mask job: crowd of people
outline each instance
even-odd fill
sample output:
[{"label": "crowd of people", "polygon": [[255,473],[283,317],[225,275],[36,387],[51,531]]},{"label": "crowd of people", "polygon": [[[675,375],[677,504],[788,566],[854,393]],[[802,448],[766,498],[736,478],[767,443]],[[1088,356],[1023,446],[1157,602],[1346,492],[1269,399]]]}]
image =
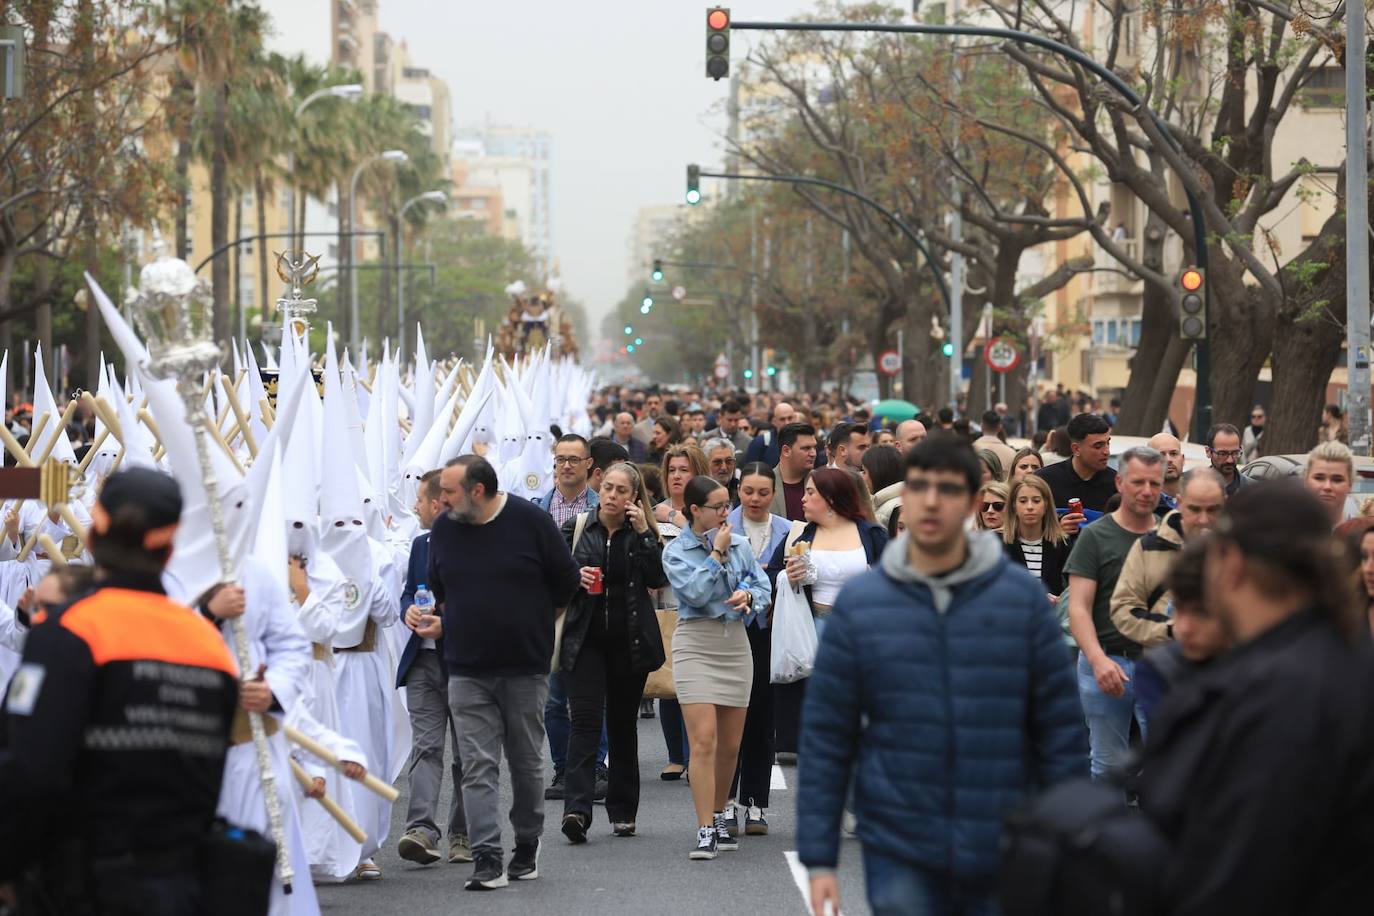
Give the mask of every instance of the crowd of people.
[{"label": "crowd of people", "polygon": [[[250,523],[281,530],[239,562],[238,584],[193,587],[169,564],[183,509],[206,511],[184,443],[162,441],[174,475],[91,462],[87,498],[72,503],[90,538],[61,562],[44,550],[18,554],[38,531],[72,547],[71,525],[32,501],[10,500],[0,547],[0,644],[13,653],[0,756],[0,882],[51,893],[55,852],[40,842],[54,811],[84,811],[113,841],[110,880],[66,889],[101,902],[100,912],[196,913],[197,884],[168,878],[193,865],[157,832],[173,820],[208,830],[210,815],[268,834],[249,719],[262,716],[270,735],[296,888],[270,887],[271,912],[315,913],[312,881],[381,880],[375,852],[391,841],[405,861],[472,863],[465,887],[478,892],[538,878],[548,801],[568,844],[638,835],[641,718],[657,717],[669,762],[658,777],[691,784],[682,809],[682,854],[705,862],[741,848],[740,836],[766,836],[773,765],[797,765],[797,848],[817,916],[839,911],[838,856],[846,832],[861,842],[868,899],[874,913],[1090,912],[1089,890],[1062,883],[1039,906],[998,880],[1012,853],[1004,821],[1042,790],[1083,778],[1108,786],[1168,854],[1151,869],[1126,869],[1112,887],[1174,913],[1362,912],[1374,855],[1374,692],[1368,644],[1374,621],[1374,522],[1353,505],[1354,459],[1337,435],[1323,436],[1296,481],[1252,482],[1243,469],[1263,430],[1262,408],[1244,429],[1221,422],[1206,433],[1207,464],[1187,469],[1182,443],[1167,431],[1114,456],[1111,411],[1059,414],[1068,397],[1048,396],[1039,416],[1051,427],[1017,443],[1032,418],[995,409],[972,421],[947,408],[893,422],[844,397],[608,387],[592,394],[581,433],[555,426],[508,455],[500,432],[440,461],[438,448],[405,447],[406,505],[326,457],[353,449],[349,373],[328,362],[319,437],[257,459],[223,501],[231,537],[265,540]],[[133,815],[80,778],[98,764],[126,774],[135,738],[146,773],[189,780],[175,807]],[[183,640],[199,653],[137,645],[92,623],[107,606],[171,614],[175,598],[196,609]],[[806,609],[818,643],[809,677],[773,683],[774,608],[784,590]],[[145,660],[160,663],[154,686],[190,685],[189,704],[154,740],[125,709],[80,700],[88,682],[148,704]],[[360,785],[374,773],[386,784],[404,775],[410,795],[402,835],[390,838],[390,800]],[[229,653],[235,619],[246,628],[253,672],[240,672]],[[498,798],[503,759],[513,792],[505,817]],[[276,732],[309,733],[320,752]],[[521,453],[520,492],[506,483]],[[438,810],[446,770],[453,802]]]}]

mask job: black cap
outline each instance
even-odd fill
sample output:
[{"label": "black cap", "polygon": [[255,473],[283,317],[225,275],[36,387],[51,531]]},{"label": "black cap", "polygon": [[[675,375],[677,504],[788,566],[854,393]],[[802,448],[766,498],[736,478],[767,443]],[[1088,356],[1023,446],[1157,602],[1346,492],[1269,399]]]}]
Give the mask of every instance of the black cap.
[{"label": "black cap", "polygon": [[98,502],[112,517],[137,518],[145,532],[175,524],[179,521],[183,505],[181,493],[177,482],[169,475],[148,468],[132,468],[111,474],[104,482]]}]

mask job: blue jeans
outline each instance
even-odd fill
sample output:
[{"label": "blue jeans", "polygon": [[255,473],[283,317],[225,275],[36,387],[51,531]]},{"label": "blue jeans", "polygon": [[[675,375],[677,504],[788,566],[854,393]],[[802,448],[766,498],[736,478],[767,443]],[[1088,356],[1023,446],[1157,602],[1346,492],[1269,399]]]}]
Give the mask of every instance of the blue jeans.
[{"label": "blue jeans", "polygon": [[[571,733],[568,701],[560,672],[550,673],[548,695],[544,708],[544,720],[552,761],[556,773],[563,773],[566,765],[569,738]],[[609,744],[603,715],[603,724],[597,758],[598,764],[605,766]]]},{"label": "blue jeans", "polygon": [[996,916],[1000,912],[996,902],[995,883],[992,879],[975,884],[958,879],[889,857],[865,847],[863,854],[865,881],[869,906],[874,916]]},{"label": "blue jeans", "polygon": [[1090,766],[1092,778],[1100,778],[1130,762],[1129,743],[1132,717],[1138,722],[1143,739],[1146,728],[1146,715],[1136,699],[1134,689],[1135,661],[1121,656],[1107,656],[1122,668],[1127,678],[1122,697],[1111,697],[1102,692],[1095,679],[1092,668],[1085,655],[1080,653],[1077,664],[1078,688],[1090,739]]},{"label": "blue jeans", "polygon": [[690,761],[690,746],[679,702],[674,699],[660,699],[659,704],[659,720],[664,737],[670,764],[686,766]]}]

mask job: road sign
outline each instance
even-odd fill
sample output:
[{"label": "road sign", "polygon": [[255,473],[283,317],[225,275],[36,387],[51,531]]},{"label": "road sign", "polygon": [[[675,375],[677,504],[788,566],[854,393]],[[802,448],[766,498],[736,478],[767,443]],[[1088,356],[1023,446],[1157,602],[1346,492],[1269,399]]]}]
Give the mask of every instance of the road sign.
[{"label": "road sign", "polygon": [[731,367],[730,361],[723,352],[717,356],[714,366],[714,377],[721,380],[727,379],[730,375]]},{"label": "road sign", "polygon": [[687,292],[684,286],[678,285],[672,289],[671,294],[674,299],[680,302],[686,297]]},{"label": "road sign", "polygon": [[886,375],[893,376],[897,375],[901,372],[902,362],[899,353],[895,350],[887,350],[880,354],[879,361],[879,370]]},{"label": "road sign", "polygon": [[987,364],[994,372],[1005,373],[1012,371],[1020,365],[1022,357],[1019,349],[1014,342],[1001,337],[996,337],[989,341],[984,352],[984,357]]}]

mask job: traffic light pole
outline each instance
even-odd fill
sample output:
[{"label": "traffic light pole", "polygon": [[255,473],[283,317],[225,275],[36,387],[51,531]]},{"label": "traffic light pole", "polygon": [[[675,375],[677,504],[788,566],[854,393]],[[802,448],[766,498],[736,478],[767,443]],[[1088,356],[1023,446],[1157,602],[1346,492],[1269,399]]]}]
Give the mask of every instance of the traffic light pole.
[{"label": "traffic light pole", "polygon": [[[866,32],[980,37],[998,39],[1036,46],[1070,60],[1090,71],[1129,102],[1137,115],[1147,116],[1155,127],[1177,152],[1182,152],[1182,147],[1167,125],[1124,80],[1080,50],[1044,36],[1012,29],[967,25],[917,24],[784,22],[748,22],[734,21],[729,23],[730,30]],[[1201,441],[1211,421],[1210,366],[1210,341],[1205,338],[1196,343],[1196,381],[1193,441]],[[1184,186],[1194,232],[1195,264],[1205,272],[1209,266],[1205,223],[1200,203],[1191,190]],[[948,304],[949,297],[942,280],[941,287]]]}]

